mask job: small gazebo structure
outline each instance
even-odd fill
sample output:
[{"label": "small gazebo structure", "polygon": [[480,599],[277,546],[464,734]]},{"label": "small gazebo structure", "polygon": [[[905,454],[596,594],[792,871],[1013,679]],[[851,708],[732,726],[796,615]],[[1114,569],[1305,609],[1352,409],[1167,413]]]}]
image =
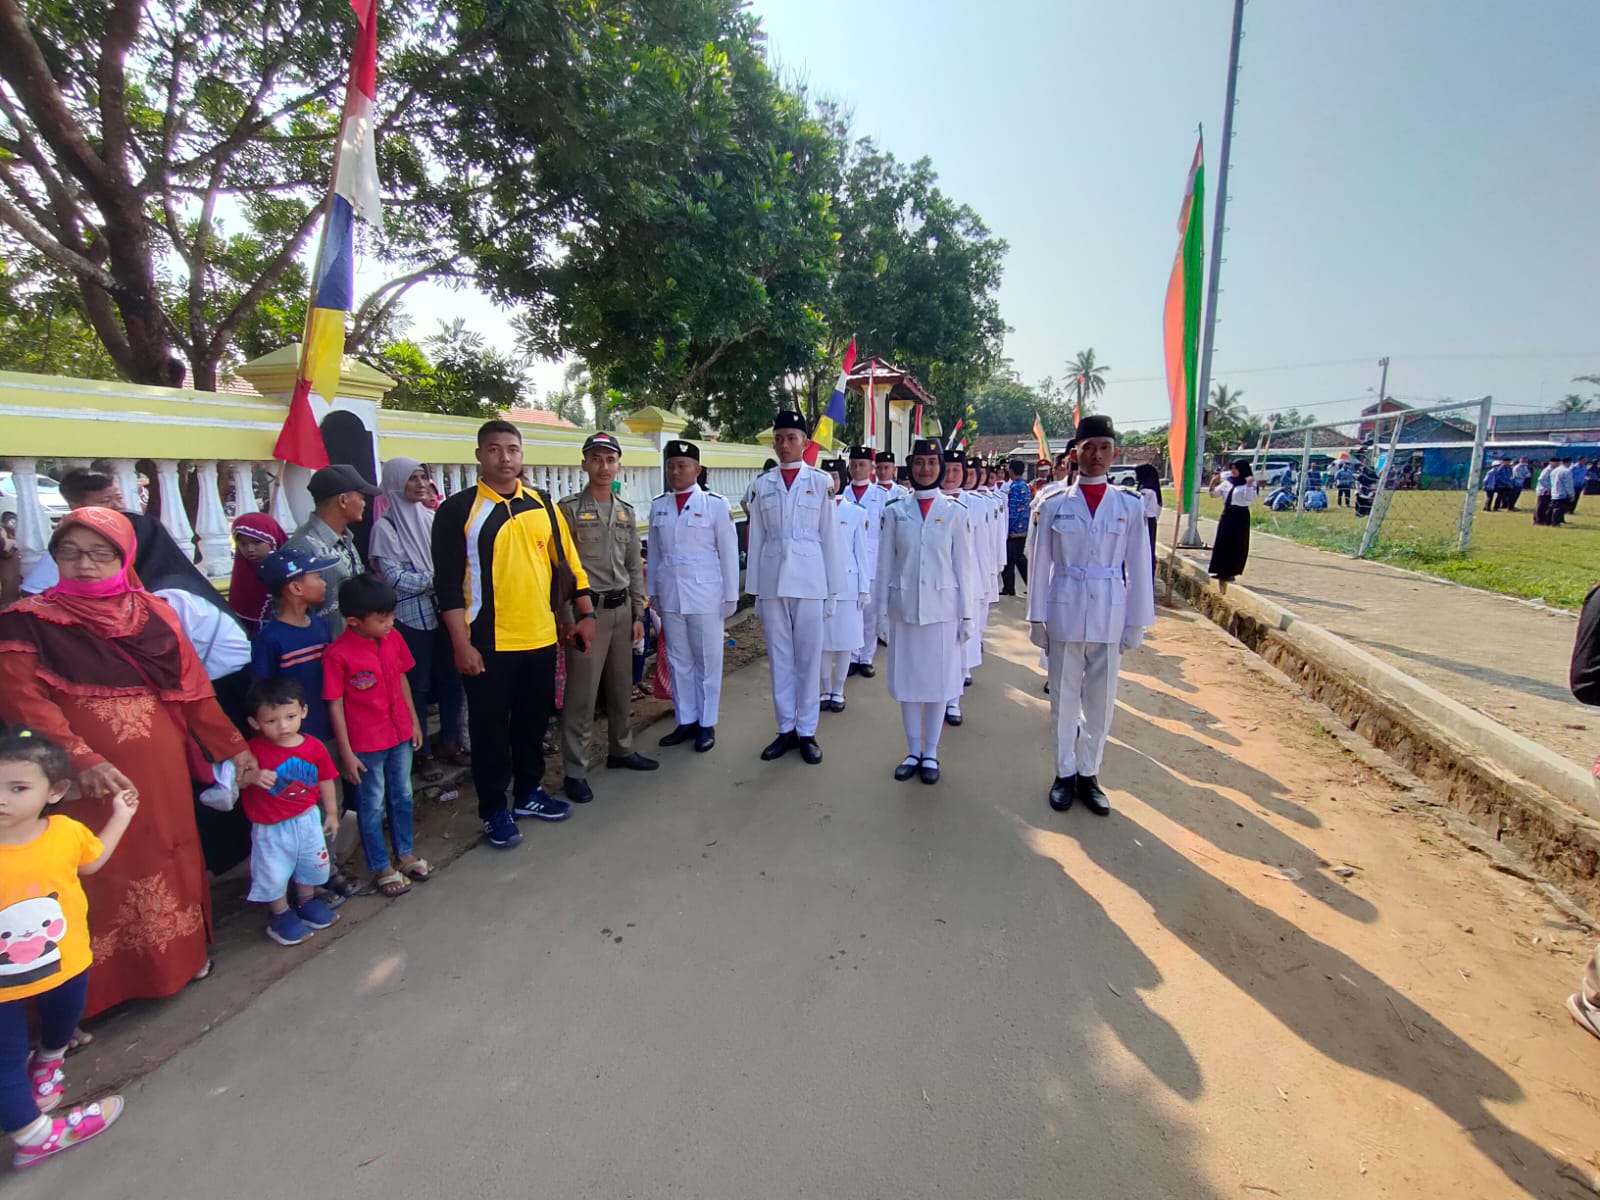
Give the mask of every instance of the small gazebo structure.
[{"label": "small gazebo structure", "polygon": [[934,425],[935,399],[918,380],[901,368],[880,358],[868,356],[865,360],[858,359],[846,380],[847,389],[862,395],[864,406],[869,396],[873,413],[868,413],[863,422],[864,436],[869,436],[876,416],[876,448],[894,451],[898,462],[905,462],[913,440],[917,410],[924,409],[922,423],[925,431]]}]

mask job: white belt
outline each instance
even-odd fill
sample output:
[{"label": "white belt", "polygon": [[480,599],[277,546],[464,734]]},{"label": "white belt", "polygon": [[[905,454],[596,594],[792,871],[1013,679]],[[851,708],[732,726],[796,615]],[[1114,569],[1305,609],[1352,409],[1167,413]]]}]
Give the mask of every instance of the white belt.
[{"label": "white belt", "polygon": [[697,553],[671,554],[664,556],[664,564],[676,566],[699,562],[716,562],[720,561],[716,554],[708,552]]},{"label": "white belt", "polygon": [[1070,578],[1076,580],[1112,580],[1121,578],[1122,570],[1120,566],[1110,567],[1069,565],[1065,569],[1065,574]]}]

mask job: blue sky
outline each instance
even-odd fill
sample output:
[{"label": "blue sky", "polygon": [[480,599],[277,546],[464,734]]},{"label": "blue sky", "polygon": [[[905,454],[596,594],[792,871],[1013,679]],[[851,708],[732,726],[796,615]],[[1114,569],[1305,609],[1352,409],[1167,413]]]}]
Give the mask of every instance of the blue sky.
[{"label": "blue sky", "polygon": [[[1464,398],[1493,392],[1499,411],[1531,411],[1564,395],[1574,374],[1600,372],[1600,295],[1595,214],[1600,194],[1599,6],[1572,0],[1511,4],[1464,0],[1342,0],[1338,3],[1247,3],[1214,378],[1241,388],[1251,410],[1314,405],[1327,419],[1352,413],[1377,380],[1376,358],[1390,355],[1391,395]],[[1216,182],[1231,5],[1227,0],[1070,0],[754,0],[779,63],[814,89],[852,104],[857,131],[904,158],[931,157],[948,193],[974,207],[1011,246],[1000,302],[1012,332],[1006,351],[1028,381],[1055,372],[1074,351],[1090,345],[1113,369],[1103,408],[1125,422],[1161,418],[1167,405],[1161,375],[1160,304],[1176,244],[1175,220],[1198,121],[1206,124],[1208,174]],[[1328,361],[1345,365],[1287,372],[1257,368]]]},{"label": "blue sky", "polygon": [[[1214,378],[1243,389],[1245,407],[1263,412],[1297,405],[1329,420],[1355,413],[1378,384],[1377,357],[1391,356],[1389,393],[1409,400],[1494,394],[1498,412],[1535,412],[1574,388],[1572,375],[1600,372],[1600,246],[1595,215],[1600,195],[1600,6],[1585,0],[1508,4],[1474,0],[1259,0],[1246,8]],[[1127,425],[1164,420],[1159,310],[1177,239],[1175,223],[1197,123],[1204,121],[1212,193],[1218,161],[1231,4],[1226,0],[1032,0],[755,0],[777,62],[792,77],[853,107],[856,131],[905,159],[930,156],[949,194],[973,206],[1011,246],[1000,300],[1012,332],[1005,349],[1027,381],[1057,373],[1074,351],[1091,346],[1112,369],[1102,408]],[[464,314],[502,344],[505,324],[482,297],[418,288],[409,307],[421,336],[441,311]],[[559,382],[558,367],[533,372],[541,390]]]}]

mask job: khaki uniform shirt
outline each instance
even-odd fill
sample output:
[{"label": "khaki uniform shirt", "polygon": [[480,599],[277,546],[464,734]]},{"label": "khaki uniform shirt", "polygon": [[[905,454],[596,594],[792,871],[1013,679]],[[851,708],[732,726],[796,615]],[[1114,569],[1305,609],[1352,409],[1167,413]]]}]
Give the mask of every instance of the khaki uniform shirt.
[{"label": "khaki uniform shirt", "polygon": [[598,609],[602,594],[626,589],[629,593],[632,620],[643,620],[645,595],[641,541],[634,509],[619,496],[613,496],[608,503],[597,503],[587,488],[579,493],[563,498],[558,505],[570,529]]}]

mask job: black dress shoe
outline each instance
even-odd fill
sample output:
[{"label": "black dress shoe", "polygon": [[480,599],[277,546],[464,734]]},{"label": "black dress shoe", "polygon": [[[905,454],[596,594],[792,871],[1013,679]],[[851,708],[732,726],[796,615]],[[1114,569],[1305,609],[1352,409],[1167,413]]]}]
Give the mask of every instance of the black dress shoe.
[{"label": "black dress shoe", "polygon": [[795,748],[798,743],[794,731],[779,733],[775,739],[764,748],[759,757],[764,761],[772,761],[782,756],[790,750]]},{"label": "black dress shoe", "polygon": [[693,747],[696,752],[703,753],[710,751],[715,745],[714,727],[698,727]]},{"label": "black dress shoe", "polygon": [[1048,801],[1051,808],[1056,811],[1061,812],[1067,811],[1071,806],[1076,796],[1078,777],[1074,775],[1070,777],[1057,777],[1051,787],[1048,794]]},{"label": "black dress shoe", "polygon": [[861,664],[852,661],[848,666],[847,671],[847,678],[852,677],[860,673]]},{"label": "black dress shoe", "polygon": [[919,768],[920,779],[922,783],[930,785],[937,783],[940,777],[940,769],[936,760],[930,759],[924,759]]},{"label": "black dress shoe", "polygon": [[845,699],[841,696],[837,696],[831,702],[831,711],[834,713],[842,713],[846,708],[846,704]]},{"label": "black dress shoe", "polygon": [[698,725],[692,723],[684,725],[679,725],[673,730],[659,739],[658,745],[662,747],[672,747],[696,737],[699,729]]},{"label": "black dress shoe", "polygon": [[658,769],[659,763],[655,760],[647,757],[637,752],[632,752],[625,756],[608,755],[606,765],[608,769],[623,769],[637,771],[653,771]]},{"label": "black dress shoe", "polygon": [[585,779],[569,778],[565,782],[564,791],[567,798],[573,802],[582,804],[592,802],[594,795],[591,787]]},{"label": "black dress shoe", "polygon": [[893,777],[897,781],[903,782],[908,780],[918,773],[921,759],[908,755],[906,759],[894,769]]},{"label": "black dress shoe", "polygon": [[1077,779],[1077,796],[1092,813],[1102,816],[1108,815],[1111,810],[1109,799],[1099,785],[1095,776],[1087,776],[1079,775]]},{"label": "black dress shoe", "polygon": [[963,722],[963,717],[961,713],[957,712],[952,713],[947,709],[945,716],[945,723],[953,727],[960,726]]},{"label": "black dress shoe", "polygon": [[875,667],[870,663],[860,663],[858,672],[862,677],[871,678],[875,676],[876,672]]},{"label": "black dress shoe", "polygon": [[823,758],[823,753],[819,745],[814,737],[800,737],[797,742],[804,761],[809,765],[819,764]]}]

